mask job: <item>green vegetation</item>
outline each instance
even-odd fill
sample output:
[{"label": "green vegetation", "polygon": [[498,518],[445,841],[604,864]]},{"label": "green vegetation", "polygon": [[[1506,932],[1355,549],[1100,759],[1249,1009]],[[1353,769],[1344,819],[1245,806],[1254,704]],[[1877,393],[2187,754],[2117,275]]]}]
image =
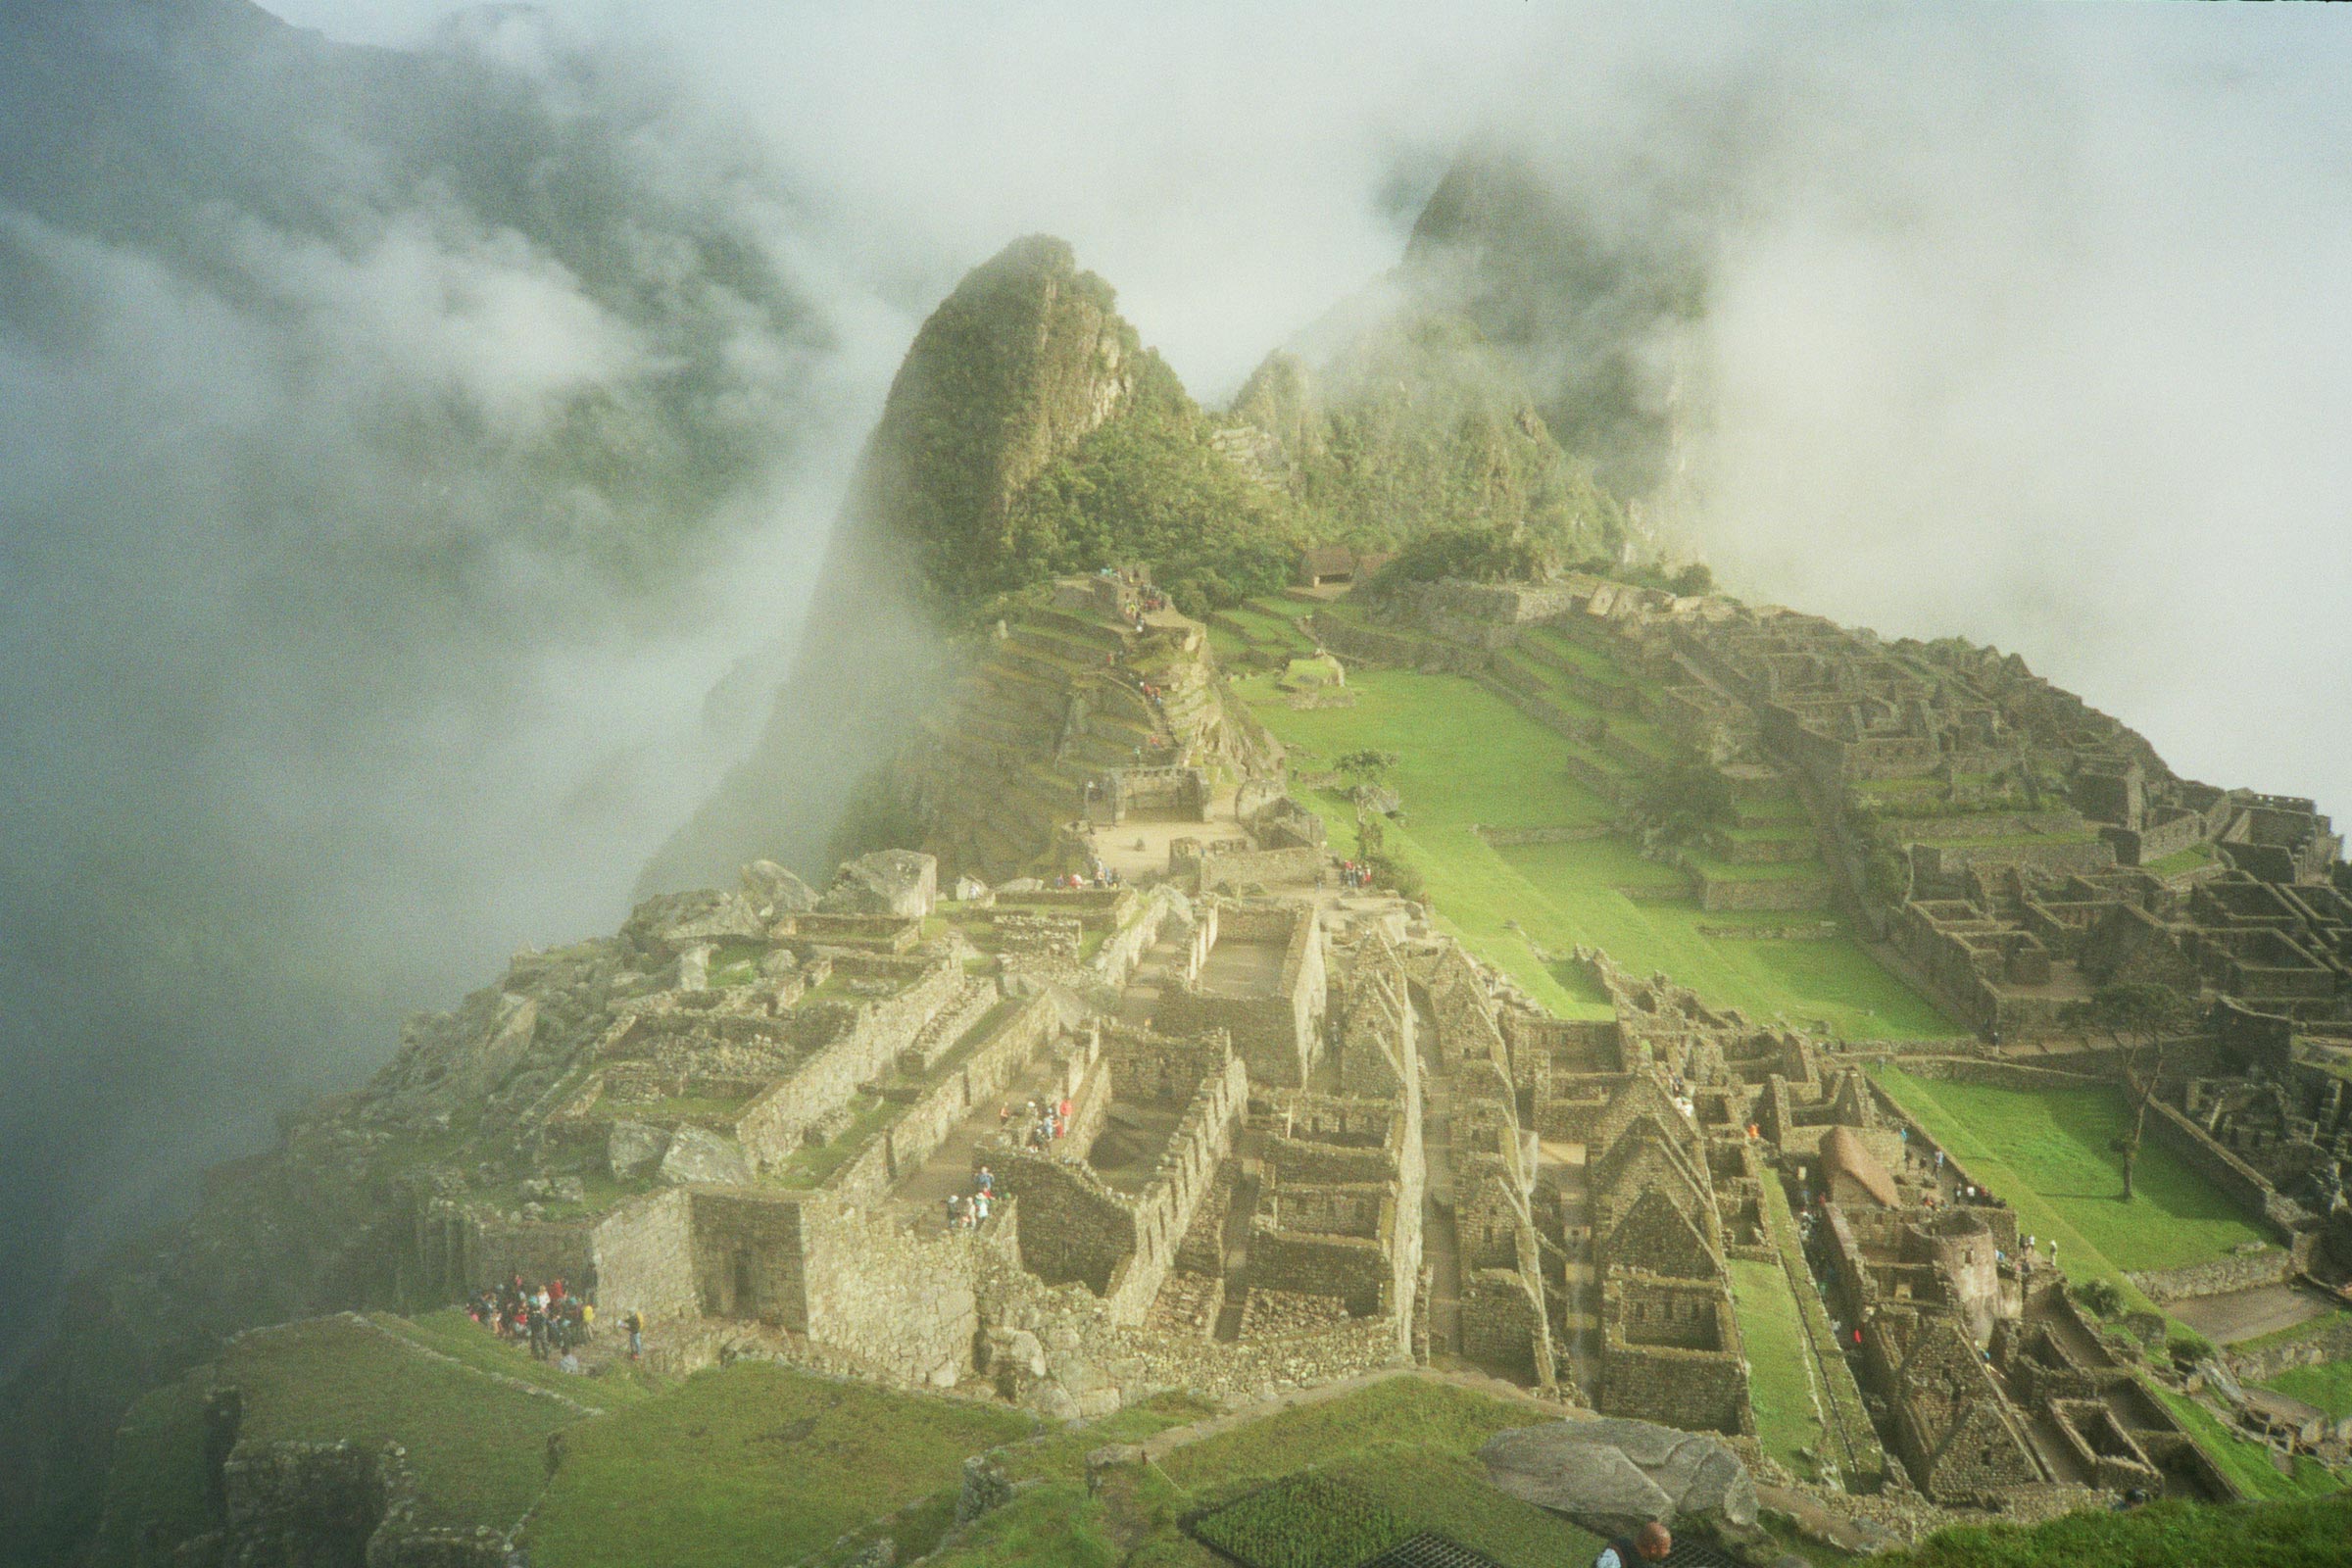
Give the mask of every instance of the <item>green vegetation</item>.
[{"label": "green vegetation", "polygon": [[2230,1347],[2234,1353],[2246,1355],[2304,1341],[2329,1331],[2352,1319],[2352,1310],[2331,1306],[2313,1317],[2278,1330],[2249,1339],[2236,1342]]},{"label": "green vegetation", "polygon": [[212,1527],[204,1447],[204,1404],[211,1386],[210,1368],[204,1368],[149,1393],[132,1405],[117,1435],[103,1512],[90,1556],[95,1568],[130,1568],[145,1561],[141,1543],[148,1537],[168,1543],[185,1540]]},{"label": "green vegetation", "polygon": [[2290,1368],[2272,1378],[2266,1387],[2318,1407],[2336,1420],[2352,1415],[2352,1361],[2339,1360]]},{"label": "green vegetation", "polygon": [[1787,1274],[1779,1263],[1733,1259],[1729,1261],[1735,1306],[1742,1342],[1750,1364],[1750,1398],[1758,1429],[1758,1439],[1767,1453],[1799,1476],[1809,1475],[1815,1466],[1797,1449],[1820,1453],[1823,1432],[1797,1304]]},{"label": "green vegetation", "polygon": [[530,1527],[533,1559],[577,1568],[787,1561],[817,1551],[866,1521],[958,1483],[962,1458],[1028,1433],[1031,1419],[1012,1411],[801,1375],[761,1363],[744,1362],[696,1375],[660,1398],[619,1408],[568,1434],[566,1453]]},{"label": "green vegetation", "polygon": [[1200,1494],[1236,1483],[1255,1482],[1395,1446],[1466,1457],[1495,1433],[1557,1418],[1539,1407],[1419,1378],[1397,1376],[1342,1396],[1300,1406],[1178,1448],[1160,1466],[1178,1486]]},{"label": "green vegetation", "polygon": [[1192,1531],[1200,1540],[1252,1568],[1349,1568],[1408,1539],[1414,1532],[1387,1508],[1356,1489],[1325,1476],[1310,1473],[1284,1479],[1197,1519]]},{"label": "green vegetation", "polygon": [[1872,1073],[1952,1154],[2015,1207],[2021,1230],[2060,1243],[2060,1262],[2072,1278],[2109,1281],[2133,1307],[2146,1302],[2123,1272],[2166,1269],[2216,1259],[2237,1246],[2270,1239],[2230,1199],[2160,1144],[2150,1143],[2138,1152],[2134,1198],[2123,1200],[2123,1157],[2114,1145],[2130,1128],[2132,1109],[2121,1090],[2109,1086],[2030,1091],[1922,1079],[1889,1066],[1873,1066]]},{"label": "green vegetation", "polygon": [[[1755,941],[1710,935],[1700,929],[1752,923],[1752,916],[1708,914],[1691,903],[1627,898],[1620,887],[1675,893],[1689,878],[1680,868],[1642,858],[1620,839],[1495,848],[1475,827],[1516,828],[1607,823],[1614,808],[1565,775],[1564,740],[1492,693],[1460,677],[1363,669],[1350,676],[1351,707],[1295,710],[1263,676],[1237,682],[1237,688],[1305,768],[1368,748],[1399,755],[1389,778],[1411,808],[1407,820],[1386,824],[1384,854],[1419,876],[1443,924],[1564,1017],[1606,1016],[1605,1001],[1566,964],[1545,965],[1535,947],[1562,956],[1579,945],[1599,946],[1635,974],[1660,968],[1716,1004],[1740,1007],[1756,1018],[1824,1023],[1847,1038],[1918,1038],[1948,1034],[1951,1025],[1842,932],[1825,939]],[[1355,809],[1341,792],[1304,791],[1304,802],[1323,815],[1337,842],[1352,843]]]},{"label": "green vegetation", "polygon": [[1198,617],[1282,588],[1292,573],[1301,522],[1285,497],[1259,487],[1210,444],[1208,425],[1164,362],[1149,353],[1139,362],[1136,391],[1128,411],[1088,434],[1067,454],[1052,462],[1012,502],[994,588],[1006,589],[1054,575],[1138,560],[1153,561],[1155,579],[1179,610]]},{"label": "green vegetation", "polygon": [[2217,847],[2208,840],[2186,849],[2145,863],[2142,868],[2159,877],[2172,877],[2195,870],[2212,863],[2218,857]]},{"label": "green vegetation", "polygon": [[2352,1498],[2337,1496],[2323,1500],[2219,1507],[2167,1501],[2125,1512],[2083,1511],[2032,1527],[2000,1525],[1940,1531],[1917,1548],[1867,1558],[1877,1568],[2207,1568],[2233,1562],[2259,1563],[2264,1568],[2341,1568],[2352,1534]]},{"label": "green vegetation", "polygon": [[2205,1451],[2249,1498],[2283,1500],[2327,1495],[2343,1490],[2343,1481],[2314,1459],[2298,1456],[2293,1462],[2291,1473],[2281,1473],[2273,1462],[2273,1451],[2265,1445],[2239,1437],[2193,1398],[2151,1384],[2151,1390],[2178,1418]]},{"label": "green vegetation", "polygon": [[1261,365],[1237,395],[1232,416],[1275,437],[1289,463],[1293,491],[1317,519],[1318,534],[1371,548],[1392,548],[1440,528],[1525,526],[1554,557],[1615,551],[1625,532],[1622,508],[1551,436],[1517,370],[1465,317],[1411,305],[1383,314],[1310,369],[1295,356],[1278,352]]},{"label": "green vegetation", "polygon": [[218,1382],[238,1386],[244,1397],[241,1439],[401,1444],[419,1484],[423,1521],[461,1527],[512,1528],[539,1495],[546,1480],[546,1437],[582,1417],[575,1405],[510,1385],[429,1355],[362,1320],[338,1317],[303,1321],[255,1334],[237,1342],[220,1361]]},{"label": "green vegetation", "polygon": [[565,1373],[553,1363],[534,1360],[523,1347],[498,1338],[458,1309],[450,1308],[411,1319],[386,1312],[368,1315],[373,1323],[416,1344],[478,1370],[531,1383],[591,1408],[605,1409],[646,1398],[655,1391],[652,1383],[628,1362],[608,1363],[594,1377]]}]

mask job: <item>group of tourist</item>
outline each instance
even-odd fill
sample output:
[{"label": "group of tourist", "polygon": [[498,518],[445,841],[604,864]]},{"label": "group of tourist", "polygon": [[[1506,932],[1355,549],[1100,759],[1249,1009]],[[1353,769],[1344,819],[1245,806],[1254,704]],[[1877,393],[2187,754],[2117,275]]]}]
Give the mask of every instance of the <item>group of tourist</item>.
[{"label": "group of tourist", "polygon": [[593,1336],[595,1304],[571,1294],[561,1277],[535,1287],[516,1274],[504,1285],[477,1293],[466,1304],[467,1316],[503,1339],[525,1342],[535,1359],[563,1358],[568,1369],[576,1369],[575,1350]]},{"label": "group of tourist", "polygon": [[1338,866],[1342,886],[1355,891],[1373,886],[1374,870],[1368,863],[1351,859],[1341,859]]},{"label": "group of tourist", "polygon": [[948,1227],[952,1231],[973,1231],[988,1220],[994,1200],[994,1176],[986,1163],[979,1166],[974,1176],[972,1193],[954,1193],[946,1200]]},{"label": "group of tourist", "polygon": [[[1048,1150],[1064,1135],[1072,1110],[1071,1102],[1065,1097],[1056,1102],[1043,1102],[1033,1099],[1027,1102],[1024,1141],[1029,1149]],[[1000,1127],[1009,1135],[1014,1110],[1007,1101],[1000,1106]]]}]

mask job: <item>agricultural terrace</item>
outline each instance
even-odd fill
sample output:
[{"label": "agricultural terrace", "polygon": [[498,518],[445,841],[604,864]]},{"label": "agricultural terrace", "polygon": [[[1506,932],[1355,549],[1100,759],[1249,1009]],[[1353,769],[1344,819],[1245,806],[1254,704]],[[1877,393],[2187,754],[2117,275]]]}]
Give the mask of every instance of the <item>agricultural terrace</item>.
[{"label": "agricultural terrace", "polygon": [[1764,1451],[1797,1475],[1809,1475],[1815,1468],[1805,1453],[1820,1453],[1824,1432],[1798,1304],[1781,1263],[1735,1258],[1729,1261],[1733,1298],[1741,1339],[1750,1362],[1749,1397]]},{"label": "agricultural terrace", "polygon": [[1938,1141],[2016,1210],[2021,1230],[2060,1243],[2060,1264],[2072,1279],[2099,1278],[2113,1282],[2135,1305],[2143,1302],[2124,1272],[2170,1269],[2219,1258],[2237,1246],[2271,1240],[2233,1200],[2152,1138],[2142,1145],[2131,1202],[2122,1200],[2122,1157],[2110,1145],[2127,1127],[2130,1110],[2121,1091],[2103,1086],[2031,1091],[1920,1078],[1889,1065],[1875,1065],[1872,1075]]},{"label": "agricultural terrace", "polygon": [[[1460,676],[1394,670],[1350,671],[1348,707],[1293,708],[1269,672],[1236,679],[1236,690],[1292,752],[1295,770],[1309,775],[1353,750],[1390,750],[1401,758],[1388,780],[1401,793],[1406,818],[1385,826],[1386,852],[1420,874],[1442,924],[1565,1017],[1606,1016],[1603,1000],[1561,959],[1577,945],[1598,946],[1635,974],[1660,970],[1717,1005],[1739,1007],[1757,1020],[1819,1023],[1845,1039],[1947,1036],[1953,1028],[1934,1007],[1877,962],[1827,909],[1799,914],[1710,912],[1698,908],[1684,869],[1642,857],[1622,839],[1604,836],[1569,843],[1494,846],[1474,829],[1599,826],[1615,815],[1609,803],[1568,777],[1563,760],[1569,742],[1490,691]],[[1298,794],[1327,820],[1336,845],[1354,845],[1354,811],[1342,779]],[[1744,928],[1787,927],[1793,918],[1829,932],[1821,937],[1754,939],[1737,934]],[[1770,874],[1775,866],[1734,867],[1735,874]]]}]

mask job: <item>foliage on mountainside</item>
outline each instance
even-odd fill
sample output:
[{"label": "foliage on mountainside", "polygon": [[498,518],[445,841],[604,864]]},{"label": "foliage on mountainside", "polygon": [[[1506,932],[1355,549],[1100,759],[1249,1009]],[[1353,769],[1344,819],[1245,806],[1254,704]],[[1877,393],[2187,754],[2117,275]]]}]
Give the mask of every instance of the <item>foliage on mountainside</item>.
[{"label": "foliage on mountainside", "polygon": [[1198,615],[1281,587],[1290,577],[1300,519],[1289,500],[1259,487],[1210,444],[1206,419],[1157,353],[1146,352],[1137,366],[1132,401],[1121,416],[1094,430],[1042,471],[1012,503],[997,588],[1124,562],[1149,561],[1180,609]]},{"label": "foliage on mountainside", "polygon": [[1441,528],[1478,524],[1521,527],[1562,558],[1616,551],[1625,534],[1620,505],[1552,436],[1517,372],[1466,318],[1405,299],[1385,307],[1371,323],[1351,330],[1312,367],[1291,352],[1272,355],[1236,397],[1231,414],[1280,444],[1291,488],[1320,536],[1376,549],[1393,549]]}]

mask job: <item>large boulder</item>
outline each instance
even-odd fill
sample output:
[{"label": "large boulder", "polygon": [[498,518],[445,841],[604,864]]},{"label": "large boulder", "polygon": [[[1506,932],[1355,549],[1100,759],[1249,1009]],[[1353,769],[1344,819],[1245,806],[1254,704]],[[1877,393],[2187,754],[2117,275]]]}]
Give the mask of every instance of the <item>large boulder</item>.
[{"label": "large boulder", "polygon": [[761,940],[767,929],[745,894],[710,889],[656,896],[637,905],[622,927],[621,936],[635,949],[671,956],[694,946],[732,939]]},{"label": "large boulder", "polygon": [[922,918],[932,913],[937,894],[937,860],[931,856],[905,850],[888,850],[843,863],[816,907],[826,913]]},{"label": "large boulder", "polygon": [[1734,1534],[1755,1526],[1758,1505],[1753,1484],[1738,1454],[1720,1438],[1629,1419],[1599,1418],[1511,1429],[1494,1436],[1480,1452],[1497,1489],[1571,1517],[1603,1535],[1625,1533],[1653,1518],[1671,1525],[1679,1518],[1693,1518]]},{"label": "large boulder", "polygon": [[659,1168],[660,1179],[669,1184],[745,1183],[751,1179],[750,1169],[738,1146],[732,1140],[700,1127],[682,1126],[675,1131]]},{"label": "large boulder", "polygon": [[639,1121],[620,1118],[612,1124],[607,1136],[607,1161],[610,1172],[616,1179],[628,1179],[647,1166],[661,1159],[668,1147],[669,1136],[663,1129]]},{"label": "large boulder", "polygon": [[741,866],[740,875],[745,895],[760,917],[770,919],[789,914],[807,912],[816,907],[819,896],[792,871],[771,860],[760,859]]}]

